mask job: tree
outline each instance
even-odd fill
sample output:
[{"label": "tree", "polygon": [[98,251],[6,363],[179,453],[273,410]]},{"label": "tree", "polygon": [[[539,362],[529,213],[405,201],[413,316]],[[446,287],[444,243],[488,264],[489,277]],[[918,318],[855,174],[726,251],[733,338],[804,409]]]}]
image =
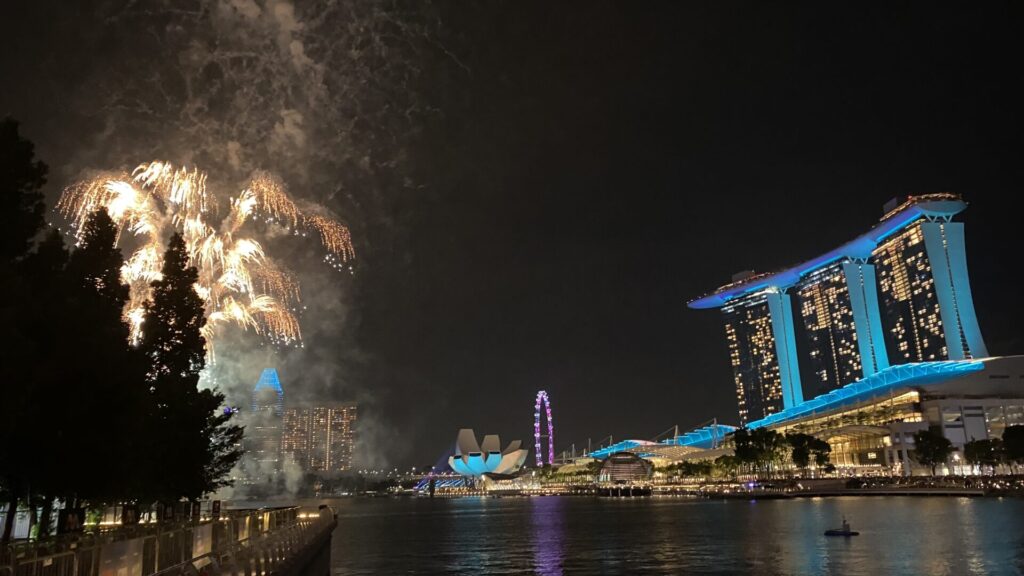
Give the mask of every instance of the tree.
[{"label": "tree", "polygon": [[734,445],[734,455],[739,465],[744,465],[752,467],[755,466],[759,456],[757,448],[754,443],[749,430],[742,428],[737,430],[732,434]]},{"label": "tree", "polygon": [[913,457],[922,465],[930,467],[931,473],[934,477],[937,465],[946,463],[953,451],[952,444],[942,433],[938,427],[930,427],[929,429],[916,432],[913,436],[914,442]]},{"label": "tree", "polygon": [[830,444],[826,441],[815,437],[809,443],[810,452],[816,467],[822,468],[828,465],[830,460],[831,448]]},{"label": "tree", "polygon": [[[129,327],[122,316],[129,294],[129,287],[122,283],[120,274],[124,261],[116,244],[118,229],[105,210],[98,210],[89,216],[78,236],[77,247],[70,255],[64,277],[66,326],[62,333],[63,357],[69,366],[53,385],[56,394],[71,401],[60,421],[71,425],[62,441],[66,454],[62,462],[64,472],[55,473],[65,482],[65,493],[96,501],[117,502],[129,497],[142,488],[132,456],[141,451],[142,427],[146,411],[145,370],[144,358],[128,343]],[[102,462],[107,474],[96,474],[95,462]],[[89,418],[101,425],[82,426]]]},{"label": "tree", "polygon": [[176,233],[171,239],[165,255],[160,279],[152,283],[153,295],[145,310],[143,335],[140,347],[148,362],[148,379],[154,403],[150,417],[152,443],[149,449],[151,454],[160,454],[162,459],[147,473],[152,497],[165,500],[194,499],[228,484],[225,477],[242,454],[237,447],[242,435],[242,428],[229,423],[233,413],[219,411],[224,398],[219,392],[198,389],[199,375],[205,364],[205,341],[200,331],[205,321],[204,304],[194,287],[198,279],[197,269],[188,265],[188,254],[181,236]]},{"label": "tree", "polygon": [[205,365],[205,341],[200,331],[205,322],[204,302],[194,288],[199,279],[197,269],[188,265],[188,254],[183,239],[176,232],[172,237],[165,255],[160,279],[152,282],[152,298],[146,305],[143,336],[140,348],[149,360],[150,368],[149,378],[157,392],[167,394],[177,393],[197,387],[200,372]]},{"label": "tree", "polygon": [[1024,425],[1008,426],[1004,431],[1002,437],[1005,459],[1012,465],[1024,464]]},{"label": "tree", "polygon": [[786,440],[792,449],[791,458],[795,466],[802,470],[808,468],[813,459],[815,466],[820,468],[828,464],[831,451],[830,445],[825,441],[811,435],[800,433],[791,433],[786,435]]},{"label": "tree", "polygon": [[786,435],[786,440],[789,444],[791,448],[791,458],[795,466],[801,470],[808,468],[811,458],[810,444],[814,437],[803,433],[791,433]]},{"label": "tree", "polygon": [[762,427],[751,431],[744,429],[737,430],[733,435],[735,447],[735,455],[741,463],[752,467],[755,472],[770,476],[777,465],[783,462],[789,450],[785,437],[777,432]]},{"label": "tree", "polygon": [[78,246],[70,255],[56,229],[35,244],[43,229],[41,187],[45,180],[46,166],[32,158],[32,145],[19,137],[14,122],[0,122],[0,245],[0,267],[4,281],[0,283],[0,319],[5,345],[0,348],[0,360],[8,371],[0,405],[0,486],[9,512],[2,537],[8,538],[19,500],[43,505],[41,535],[45,535],[54,497],[112,503],[129,496],[140,484],[134,467],[146,399],[144,362],[127,344],[128,328],[121,317],[129,289],[119,281],[123,261],[115,243],[118,229],[104,211],[90,215],[77,238]]},{"label": "tree", "polygon": [[35,159],[33,144],[20,136],[17,123],[9,118],[0,121],[0,279],[0,326],[3,344],[0,348],[0,362],[6,370],[0,404],[0,491],[7,506],[5,519],[0,541],[7,541],[10,537],[19,499],[26,499],[28,484],[25,476],[40,458],[31,445],[32,423],[36,421],[36,390],[25,384],[31,382],[31,372],[36,363],[37,343],[25,333],[33,324],[32,311],[26,308],[32,291],[22,274],[23,261],[29,256],[32,243],[43,227],[42,189],[47,171],[45,164]]},{"label": "tree", "polygon": [[964,445],[964,459],[968,462],[981,468],[988,467],[994,471],[997,466],[1004,460],[1004,452],[1002,440],[997,439],[985,439],[981,440],[972,440]]},{"label": "tree", "polygon": [[33,396],[26,407],[25,419],[33,423],[31,434],[22,439],[27,450],[47,457],[28,460],[31,465],[21,467],[22,479],[32,487],[32,497],[42,503],[41,535],[45,535],[54,498],[87,500],[94,503],[123,501],[138,487],[133,456],[138,450],[142,419],[145,409],[144,366],[127,342],[128,328],[121,315],[128,293],[119,276],[123,262],[114,243],[118,230],[104,211],[89,216],[78,238],[78,248],[69,255],[58,232],[52,230],[21,266],[22,277],[33,292],[23,305],[31,317],[22,332],[34,347],[28,379]]},{"label": "tree", "polygon": [[43,226],[43,196],[41,190],[46,181],[47,166],[34,158],[34,145],[19,135],[18,123],[8,117],[0,122],[0,213],[3,219],[0,229],[0,262],[9,263],[22,259],[27,255],[33,240]]},{"label": "tree", "polygon": [[715,459],[713,465],[713,470],[719,475],[723,477],[731,477],[735,475],[742,462],[736,455],[722,455]]}]

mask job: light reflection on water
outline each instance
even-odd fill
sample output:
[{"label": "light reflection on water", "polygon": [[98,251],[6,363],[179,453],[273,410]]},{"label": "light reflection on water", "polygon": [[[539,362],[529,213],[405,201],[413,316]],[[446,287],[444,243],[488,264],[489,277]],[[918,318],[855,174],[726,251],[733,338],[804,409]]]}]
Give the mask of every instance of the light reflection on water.
[{"label": "light reflection on water", "polygon": [[[434,500],[347,499],[329,502],[340,516],[331,548],[334,574],[538,574],[546,576],[578,574],[822,574],[875,576],[913,574],[967,575],[1024,573],[1024,500],[903,497],[859,497],[778,501],[696,501],[679,498],[613,499],[539,497],[529,498]],[[844,513],[861,536],[853,538],[825,538],[823,531],[839,524]]]},{"label": "light reflection on water", "polygon": [[544,576],[562,576],[563,554],[563,535],[565,516],[564,508],[566,503],[566,498],[529,498],[531,514],[531,534],[534,553],[534,573]]}]

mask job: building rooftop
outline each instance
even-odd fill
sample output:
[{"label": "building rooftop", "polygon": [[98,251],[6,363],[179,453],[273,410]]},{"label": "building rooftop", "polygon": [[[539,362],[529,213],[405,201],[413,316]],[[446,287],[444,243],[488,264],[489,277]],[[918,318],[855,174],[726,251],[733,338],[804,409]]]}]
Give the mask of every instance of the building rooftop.
[{"label": "building rooftop", "polygon": [[272,368],[265,368],[262,372],[260,377],[254,388],[255,393],[267,388],[271,389],[280,394],[284,392],[283,391],[276,369]]},{"label": "building rooftop", "polygon": [[702,427],[659,442],[640,440],[624,440],[601,449],[591,452],[588,456],[596,458],[603,458],[615,453],[627,451],[640,452],[646,455],[658,455],[676,448],[690,449],[683,452],[699,449],[711,449],[727,435],[735,431],[737,427],[720,424],[715,424]]},{"label": "building rooftop", "polygon": [[777,272],[754,274],[721,287],[711,293],[690,301],[687,306],[696,309],[708,309],[721,307],[732,299],[768,288],[783,288],[797,283],[804,275],[847,257],[860,258],[869,258],[872,252],[883,240],[907,227],[922,218],[949,219],[966,208],[966,204],[957,194],[939,193],[911,197],[886,213],[878,223],[866,233],[825,254]]}]

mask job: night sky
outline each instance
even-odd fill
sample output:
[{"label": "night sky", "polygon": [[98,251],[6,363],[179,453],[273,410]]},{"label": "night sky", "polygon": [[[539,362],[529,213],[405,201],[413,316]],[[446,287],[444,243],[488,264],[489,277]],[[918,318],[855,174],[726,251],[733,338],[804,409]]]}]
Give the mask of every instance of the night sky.
[{"label": "night sky", "polygon": [[[893,196],[948,191],[966,198],[968,264],[982,332],[992,354],[1024,353],[1024,307],[1019,296],[1020,236],[1016,207],[1024,178],[1020,89],[1021,7],[996,2],[954,11],[922,4],[778,6],[765,3],[597,3],[443,2],[430,6],[430,21],[440,23],[422,56],[415,88],[429,110],[410,131],[400,187],[387,178],[351,224],[361,256],[354,278],[306,283],[346,303],[346,313],[319,318],[345,327],[306,343],[305,363],[328,357],[343,366],[344,381],[324,392],[336,399],[358,398],[365,406],[368,446],[396,465],[433,465],[461,427],[531,441],[533,395],[543,387],[553,397],[558,450],[608,436],[649,438],[677,424],[684,430],[714,417],[736,424],[735,396],[719,312],[689,310],[685,302],[724,283],[739,270],[768,271],[818,255],[869,229]],[[0,70],[5,86],[21,85],[0,94],[0,114],[12,114],[57,173],[48,196],[55,199],[73,152],[80,123],[61,124],[60,97],[34,97],[33,87],[51,86],[62,59],[82,48],[63,44],[60,29],[20,28],[7,30]],[[344,199],[308,194],[343,213],[358,191]],[[301,382],[300,361],[283,378]],[[102,73],[106,51],[90,65]],[[295,7],[300,16],[315,10],[313,5]]]}]

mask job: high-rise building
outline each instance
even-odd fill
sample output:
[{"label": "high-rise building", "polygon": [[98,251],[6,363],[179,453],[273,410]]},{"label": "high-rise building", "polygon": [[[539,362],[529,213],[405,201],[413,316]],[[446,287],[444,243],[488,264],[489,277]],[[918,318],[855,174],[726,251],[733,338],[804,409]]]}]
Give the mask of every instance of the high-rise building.
[{"label": "high-rise building", "polygon": [[[895,364],[935,360],[976,358],[988,356],[975,316],[967,272],[962,223],[952,221],[967,206],[956,194],[930,194],[888,204],[881,220],[872,230],[828,253],[788,269],[768,275],[748,273],[708,295],[690,302],[690,308],[722,308],[741,421],[745,424],[862,379]],[[793,323],[793,300],[804,329],[798,343]]]},{"label": "high-rise building", "polygon": [[280,471],[280,465],[282,430],[282,421],[284,414],[284,394],[277,371],[273,368],[265,368],[262,373],[252,392],[251,412],[248,417],[246,426],[247,450],[263,471]]},{"label": "high-rise building", "polygon": [[802,319],[806,344],[805,366],[809,376],[803,379],[803,388],[806,397],[814,397],[850,383],[862,377],[861,352],[859,348],[849,285],[843,263],[836,262],[806,275],[796,287],[798,313]]},{"label": "high-rise building", "polygon": [[966,266],[963,223],[941,218],[921,220],[880,244],[873,253],[879,272],[879,282],[891,362],[897,363],[986,357],[987,352],[976,321]]},{"label": "high-rise building", "polygon": [[[771,303],[788,302],[788,294],[760,292],[734,300],[723,307],[727,340],[736,390],[741,424],[752,418],[756,419],[779,410],[795,400],[786,398],[794,391],[794,376],[799,387],[798,375],[790,373],[787,362],[795,351],[787,349],[786,335],[777,341],[775,323],[787,321],[785,313],[773,317]],[[792,315],[788,314],[788,321],[792,323]],[[787,367],[784,377],[782,367]]]},{"label": "high-rise building", "polygon": [[284,431],[281,444],[283,455],[289,455],[306,470],[320,472],[339,472],[351,469],[355,443],[355,432],[354,428],[357,416],[357,405],[352,403],[334,405],[287,409],[284,414]]}]

